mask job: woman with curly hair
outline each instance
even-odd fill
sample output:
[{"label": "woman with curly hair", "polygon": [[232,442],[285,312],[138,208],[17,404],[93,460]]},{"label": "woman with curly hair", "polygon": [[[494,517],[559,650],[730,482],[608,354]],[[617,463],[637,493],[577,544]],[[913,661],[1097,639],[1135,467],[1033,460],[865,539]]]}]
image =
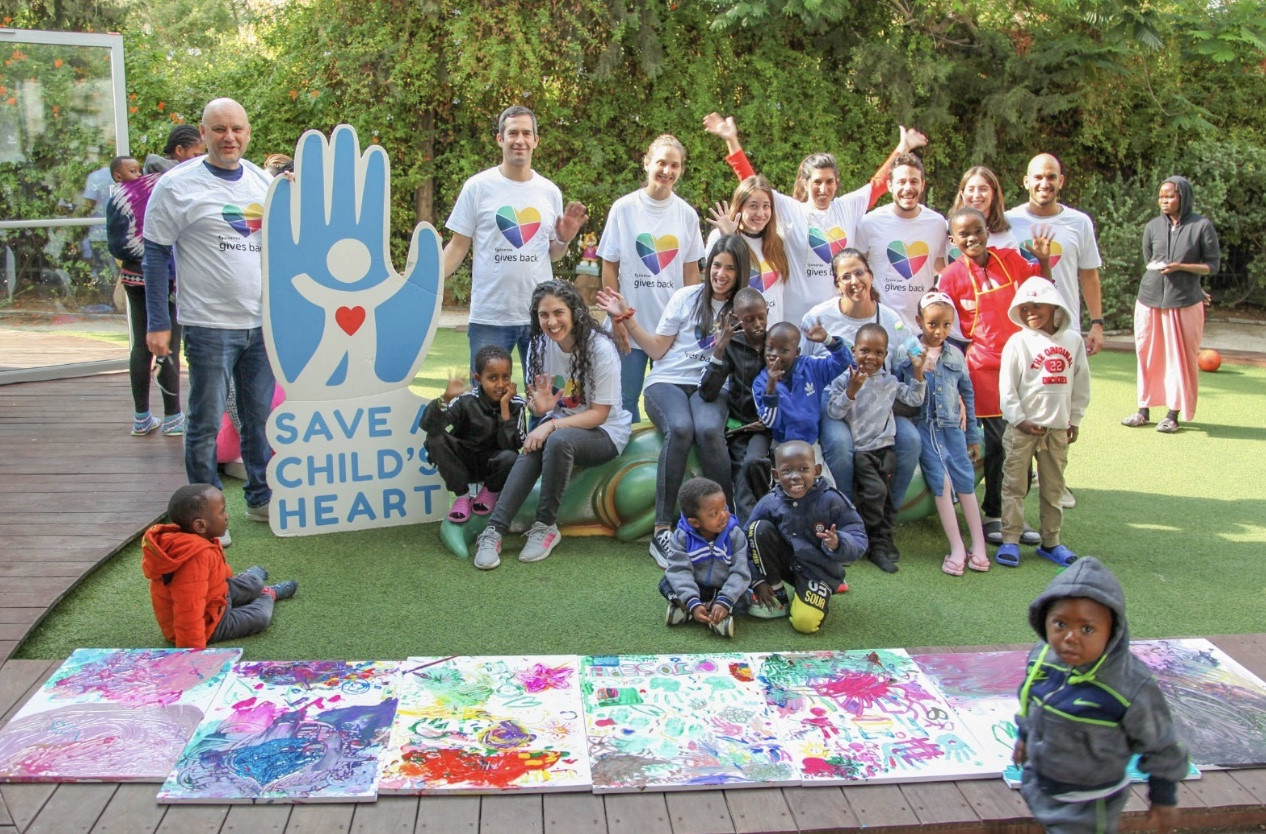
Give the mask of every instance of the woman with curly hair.
[{"label": "woman with curly hair", "polygon": [[635,311],[617,290],[604,288],[596,299],[615,322],[624,322],[630,336],[655,362],[642,390],[648,416],[664,436],[657,469],[656,516],[649,552],[661,568],[667,568],[674,525],[678,517],[677,503],[691,446],[696,447],[704,476],[719,484],[729,500],[733,499],[729,453],[725,433],[729,401],[721,398],[705,401],[700,390],[700,378],[712,354],[717,335],[724,329],[735,326],[731,315],[733,298],[747,272],[748,246],[740,236],[728,235],[716,241],[709,256],[703,283],[675,291],[652,334],[640,326],[634,317]]},{"label": "woman with curly hair", "polygon": [[620,358],[611,338],[596,325],[578,291],[569,283],[550,281],[537,285],[530,300],[530,329],[527,368],[529,408],[542,421],[530,432],[502,490],[487,527],[478,537],[474,565],[487,571],[500,565],[501,540],[539,478],[541,484],[536,515],[518,559],[532,563],[546,558],[562,539],[555,520],[574,465],[596,466],[615,458],[624,448],[630,437],[631,418],[621,405]]}]

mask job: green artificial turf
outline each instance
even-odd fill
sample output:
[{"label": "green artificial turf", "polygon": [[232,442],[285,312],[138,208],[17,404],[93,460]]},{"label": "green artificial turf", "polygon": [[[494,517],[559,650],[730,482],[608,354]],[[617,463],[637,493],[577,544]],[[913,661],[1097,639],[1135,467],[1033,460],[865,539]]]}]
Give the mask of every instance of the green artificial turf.
[{"label": "green artificial turf", "polygon": [[[236,569],[262,563],[278,578],[298,579],[298,597],[280,604],[269,631],[241,643],[250,659],[321,658],[395,659],[413,655],[545,653],[658,653],[974,645],[1029,641],[1026,607],[1057,570],[1025,547],[1021,567],[951,578],[939,570],[946,547],[936,518],[900,525],[896,537],[903,554],[900,573],[889,576],[866,562],[848,570],[849,593],[835,597],[820,635],[798,636],[786,622],[740,618],[735,639],[727,642],[700,626],[664,627],[665,603],[655,589],[660,575],[643,544],[623,544],[605,538],[570,538],[544,563],[525,565],[514,558],[523,540],[508,536],[500,569],[481,573],[440,546],[436,524],[279,540],[263,525],[245,520],[240,484],[228,482],[234,544],[227,553]],[[1266,591],[1266,481],[1261,476],[1264,369],[1224,364],[1217,374],[1203,374],[1198,420],[1174,436],[1117,425],[1135,406],[1134,357],[1116,352],[1093,357],[1093,399],[1066,472],[1079,504],[1065,514],[1064,541],[1077,552],[1106,560],[1125,585],[1132,631],[1136,638],[1260,632]],[[90,577],[53,611],[18,654],[27,658],[62,658],[78,646],[135,647],[161,645],[134,542]],[[426,397],[439,393],[449,369],[461,370],[466,364],[465,334],[441,330],[416,387]],[[1026,506],[1030,523],[1037,523],[1036,494]]]}]

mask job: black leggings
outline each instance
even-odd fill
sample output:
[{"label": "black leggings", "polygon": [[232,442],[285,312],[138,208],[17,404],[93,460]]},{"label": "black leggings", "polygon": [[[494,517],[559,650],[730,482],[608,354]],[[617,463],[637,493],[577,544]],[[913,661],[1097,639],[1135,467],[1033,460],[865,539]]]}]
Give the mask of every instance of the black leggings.
[{"label": "black leggings", "polygon": [[[153,357],[146,344],[147,324],[145,286],[124,283],[128,304],[128,313],[131,335],[131,347],[129,359],[129,372],[135,412],[141,415],[150,411],[150,379]],[[179,414],[181,410],[179,387],[180,328],[176,321],[175,305],[169,293],[169,313],[172,322],[171,337],[171,353],[158,372],[157,379],[162,395],[165,417]]]}]

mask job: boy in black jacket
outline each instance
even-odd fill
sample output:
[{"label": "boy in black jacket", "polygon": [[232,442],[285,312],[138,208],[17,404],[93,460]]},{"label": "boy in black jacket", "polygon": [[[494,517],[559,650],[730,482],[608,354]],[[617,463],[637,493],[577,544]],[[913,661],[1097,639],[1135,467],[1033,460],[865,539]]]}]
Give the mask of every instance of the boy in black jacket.
[{"label": "boy in black jacket", "polygon": [[[423,413],[420,424],[426,435],[425,446],[429,459],[436,467],[447,488],[456,495],[448,517],[449,521],[461,524],[473,514],[486,515],[490,513],[524,442],[526,433],[525,400],[516,394],[516,387],[512,380],[512,357],[499,345],[487,345],[475,355],[475,387],[470,390],[462,378],[450,378],[444,394],[430,403]],[[472,500],[470,489],[472,481],[482,481],[481,488]]]},{"label": "boy in black jacket", "polygon": [[770,477],[769,453],[772,436],[757,414],[751,388],[756,377],[765,367],[764,352],[767,304],[760,292],[750,287],[743,287],[735,294],[730,321],[719,322],[712,356],[701,377],[699,392],[705,402],[715,401],[728,379],[728,419],[739,422],[740,426],[726,433],[733,473],[735,511],[741,525],[745,524],[756,502],[768,492]]},{"label": "boy in black jacket", "polygon": [[[817,632],[826,614],[830,597],[844,579],[844,567],[866,554],[868,542],[863,522],[849,501],[821,476],[821,464],[816,463],[812,447],[804,441],[791,440],[780,444],[775,453],[774,472],[777,483],[773,490],[758,502],[749,521],[747,534],[752,565],[753,589],[757,602],[749,611],[753,616],[772,617],[788,613],[795,630],[807,634]],[[788,612],[779,597],[784,581],[795,585]]]}]

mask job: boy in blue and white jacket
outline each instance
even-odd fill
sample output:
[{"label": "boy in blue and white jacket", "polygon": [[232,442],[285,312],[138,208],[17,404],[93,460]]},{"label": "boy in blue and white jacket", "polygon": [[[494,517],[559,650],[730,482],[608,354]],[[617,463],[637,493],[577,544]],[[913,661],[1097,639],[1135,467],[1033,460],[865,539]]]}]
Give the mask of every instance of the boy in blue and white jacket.
[{"label": "boy in blue and white jacket", "polygon": [[[768,329],[765,341],[765,368],[756,377],[752,389],[760,420],[771,429],[775,446],[791,440],[800,440],[812,445],[817,462],[821,463],[823,458],[818,442],[822,408],[822,396],[832,381],[854,364],[852,354],[841,338],[831,336],[819,322],[803,334],[811,342],[824,343],[829,353],[824,357],[805,357],[800,355],[800,329],[789,322],[779,322]],[[829,471],[824,471],[823,476],[831,482]]]},{"label": "boy in blue and white jacket", "polygon": [[667,567],[659,585],[659,591],[669,602],[665,619],[666,625],[675,626],[692,620],[708,625],[717,635],[734,637],[733,614],[746,612],[749,604],[748,591],[751,576],[747,558],[747,539],[736,518],[729,512],[724,491],[716,481],[700,477],[687,480],[681,487],[678,498],[681,508],[681,516],[672,535]]}]

